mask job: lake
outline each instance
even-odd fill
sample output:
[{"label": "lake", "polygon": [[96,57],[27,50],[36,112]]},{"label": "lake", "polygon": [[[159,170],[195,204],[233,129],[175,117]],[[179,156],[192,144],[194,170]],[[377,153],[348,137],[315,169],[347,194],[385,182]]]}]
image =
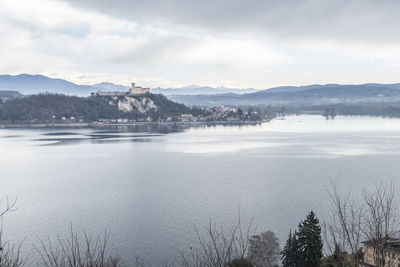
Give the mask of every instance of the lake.
[{"label": "lake", "polygon": [[278,235],[283,246],[290,229],[294,229],[310,210],[315,211],[320,220],[328,219],[329,209],[329,198],[327,191],[330,181],[334,181],[342,192],[353,192],[357,197],[363,189],[369,189],[381,181],[397,181],[400,173],[400,119],[337,116],[335,120],[326,120],[323,116],[292,116],[253,126],[231,126],[197,127],[183,130],[177,129],[173,130],[154,127],[125,129],[0,129],[0,198],[3,208],[7,196],[11,199],[18,197],[17,210],[4,217],[4,233],[6,238],[16,241],[24,240],[23,251],[29,255],[34,253],[33,245],[38,245],[39,240],[67,234],[71,226],[96,234],[106,230],[110,235],[109,243],[127,263],[137,255],[155,264],[164,258],[174,258],[180,250],[195,246],[194,225],[206,226],[210,219],[223,223],[227,228],[236,221],[239,208],[244,225],[254,216],[258,231],[272,230]]}]

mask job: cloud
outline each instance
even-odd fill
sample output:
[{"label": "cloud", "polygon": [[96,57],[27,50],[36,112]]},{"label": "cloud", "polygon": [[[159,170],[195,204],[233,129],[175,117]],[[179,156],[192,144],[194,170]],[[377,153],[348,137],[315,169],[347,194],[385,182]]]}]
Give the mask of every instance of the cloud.
[{"label": "cloud", "polygon": [[192,36],[179,35],[171,33],[158,35],[153,33],[153,34],[145,36],[140,36],[122,45],[117,53],[113,54],[110,58],[111,62],[116,63],[129,63],[136,62],[142,64],[152,63],[153,64],[170,64],[174,62],[184,50],[186,50],[195,45],[200,41],[199,38]]},{"label": "cloud", "polygon": [[59,25],[53,28],[52,31],[58,34],[65,34],[77,39],[79,39],[87,37],[91,32],[91,28],[90,24],[86,23],[79,23],[77,24],[71,23],[67,25]]},{"label": "cloud", "polygon": [[72,5],[78,6],[113,16],[143,23],[158,24],[164,25],[169,24],[192,27],[213,32],[251,33],[291,39],[305,38],[338,40],[364,40],[374,42],[389,41],[398,42],[400,37],[396,32],[400,25],[400,2],[396,0],[379,1],[373,0],[295,0],[291,1],[269,0],[221,0],[217,1],[211,0],[172,0],[168,1],[162,0],[148,0],[144,2],[137,0],[115,0],[111,1],[103,0],[64,0]]},{"label": "cloud", "polygon": [[271,86],[337,82],[344,80],[350,82],[398,82],[398,75],[394,66],[400,62],[399,36],[396,31],[400,26],[399,10],[400,2],[395,1],[351,0],[294,0],[290,1],[272,0],[205,0],[201,1],[187,0],[149,0],[145,1],[131,0],[87,0],[83,1],[73,0],[3,0],[0,12],[0,72],[9,74],[28,73],[52,74],[75,82],[89,84],[108,80],[117,83],[126,84],[135,79],[144,86],[158,86],[171,87],[197,83],[202,85],[267,88]]}]

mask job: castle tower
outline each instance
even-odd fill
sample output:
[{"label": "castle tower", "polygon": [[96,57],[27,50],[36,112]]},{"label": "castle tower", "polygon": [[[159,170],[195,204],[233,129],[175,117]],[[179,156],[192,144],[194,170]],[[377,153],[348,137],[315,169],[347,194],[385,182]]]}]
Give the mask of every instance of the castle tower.
[{"label": "castle tower", "polygon": [[135,83],[133,82],[131,83],[130,94],[134,94],[135,92]]}]

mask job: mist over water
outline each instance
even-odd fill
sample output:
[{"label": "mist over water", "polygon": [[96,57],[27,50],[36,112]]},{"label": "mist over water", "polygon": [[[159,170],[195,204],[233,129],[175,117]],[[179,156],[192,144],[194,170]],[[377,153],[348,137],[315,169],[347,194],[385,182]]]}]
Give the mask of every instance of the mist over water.
[{"label": "mist over water", "polygon": [[359,194],[363,188],[368,189],[381,181],[398,181],[400,153],[400,119],[358,117],[338,117],[334,120],[327,120],[321,116],[291,116],[284,119],[278,119],[257,126],[229,126],[197,127],[184,130],[151,128],[137,129],[0,129],[0,199],[18,197],[18,210],[6,216],[4,223],[6,237],[16,241],[25,239],[23,248],[26,254],[30,252],[39,239],[66,234],[71,224],[95,234],[107,229],[110,234],[110,244],[127,263],[136,255],[156,263],[163,258],[173,258],[178,255],[178,249],[187,249],[195,244],[195,235],[193,225],[206,225],[211,218],[228,226],[235,222],[239,207],[244,225],[254,215],[258,231],[272,230],[277,233],[283,244],[290,229],[294,229],[310,210],[314,210],[321,220],[328,219],[329,201],[327,190],[330,180],[334,181],[341,191]]}]

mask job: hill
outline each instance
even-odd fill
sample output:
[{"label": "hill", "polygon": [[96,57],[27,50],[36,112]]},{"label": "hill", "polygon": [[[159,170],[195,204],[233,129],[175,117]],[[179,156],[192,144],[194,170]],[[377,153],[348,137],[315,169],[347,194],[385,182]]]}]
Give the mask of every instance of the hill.
[{"label": "hill", "polygon": [[10,100],[0,104],[0,120],[10,122],[59,120],[63,117],[69,118],[73,117],[90,121],[94,121],[100,119],[116,119],[123,118],[136,120],[150,117],[154,120],[165,118],[169,116],[179,116],[182,114],[197,114],[202,112],[196,109],[191,109],[183,105],[169,100],[164,95],[149,94],[137,96],[123,96],[105,97],[97,96],[85,97],[69,96],[58,94],[38,94]]}]

